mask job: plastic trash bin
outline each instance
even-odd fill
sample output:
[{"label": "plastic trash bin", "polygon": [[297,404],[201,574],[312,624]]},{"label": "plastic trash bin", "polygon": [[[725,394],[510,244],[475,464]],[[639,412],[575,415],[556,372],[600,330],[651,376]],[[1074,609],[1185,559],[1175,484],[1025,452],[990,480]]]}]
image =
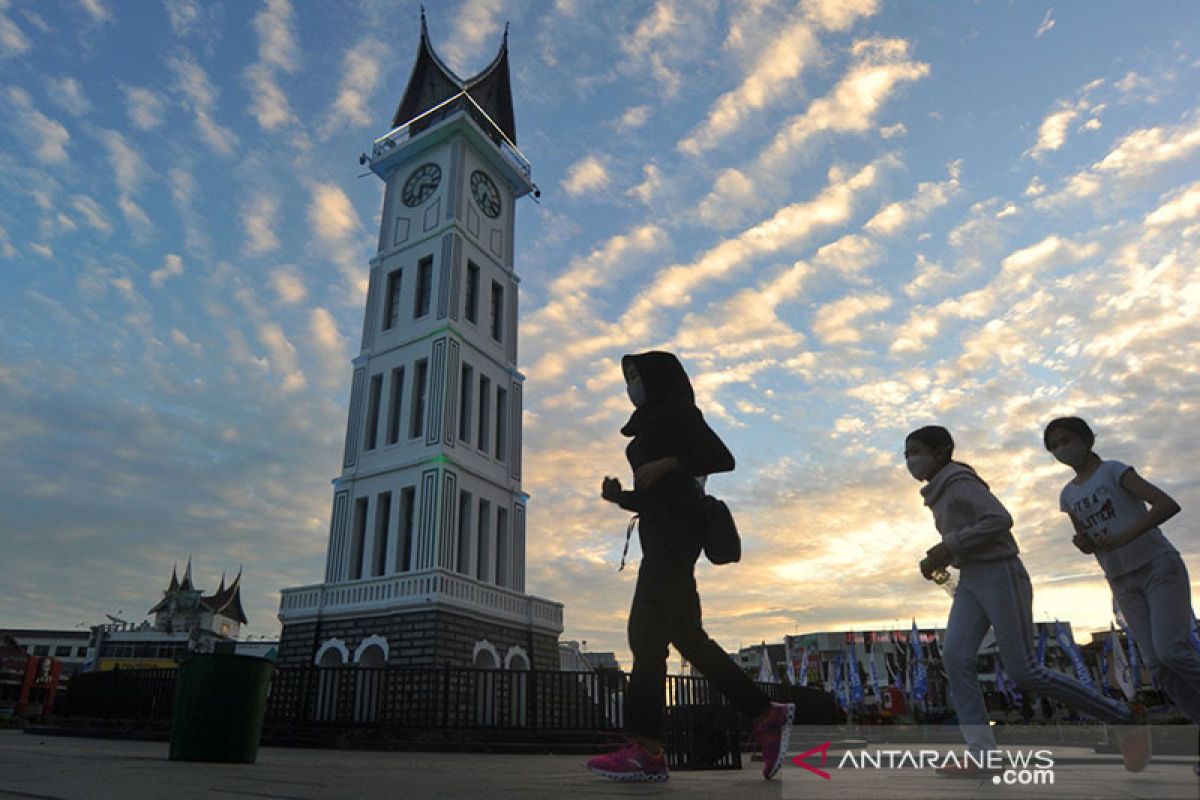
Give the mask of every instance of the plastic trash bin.
[{"label": "plastic trash bin", "polygon": [[195,654],[179,665],[176,685],[169,756],[170,760],[246,763],[254,763],[262,731],[268,687],[275,662],[262,657],[230,654]]}]

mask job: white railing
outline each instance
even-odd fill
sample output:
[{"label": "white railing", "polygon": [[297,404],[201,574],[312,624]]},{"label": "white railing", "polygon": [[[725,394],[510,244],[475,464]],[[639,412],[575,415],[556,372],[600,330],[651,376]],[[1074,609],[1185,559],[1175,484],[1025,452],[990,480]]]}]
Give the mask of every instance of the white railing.
[{"label": "white railing", "polygon": [[464,575],[440,569],[336,583],[285,589],[281,593],[279,617],[282,622],[297,621],[321,614],[340,615],[432,604],[458,608],[555,631],[562,631],[563,604],[527,595],[507,588],[486,584]]},{"label": "white railing", "polygon": [[[372,162],[381,157],[386,155],[408,137],[411,126],[435,115],[464,98],[484,120],[490,128],[489,134],[493,133],[499,137],[500,152],[529,180],[531,176],[531,163],[493,120],[466,91],[462,91],[374,140],[371,158]],[[458,113],[466,113],[465,108],[453,109]]]}]

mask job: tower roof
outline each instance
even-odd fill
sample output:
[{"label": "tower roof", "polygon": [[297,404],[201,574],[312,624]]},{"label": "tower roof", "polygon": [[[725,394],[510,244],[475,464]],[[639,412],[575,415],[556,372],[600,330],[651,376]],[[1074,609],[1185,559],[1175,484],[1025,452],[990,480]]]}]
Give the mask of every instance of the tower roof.
[{"label": "tower roof", "polygon": [[429,38],[425,14],[422,6],[418,53],[405,91],[392,120],[392,128],[397,127],[460,93],[465,91],[494,122],[514,146],[517,142],[508,59],[508,29],[506,24],[499,51],[491,63],[475,76],[464,80],[458,76],[442,61],[433,48]]},{"label": "tower roof", "polygon": [[216,614],[220,614],[243,624],[248,622],[240,600],[240,582],[242,571],[240,567],[238,574],[226,589],[223,575],[220,588],[213,595],[201,598],[200,602],[206,608]]}]

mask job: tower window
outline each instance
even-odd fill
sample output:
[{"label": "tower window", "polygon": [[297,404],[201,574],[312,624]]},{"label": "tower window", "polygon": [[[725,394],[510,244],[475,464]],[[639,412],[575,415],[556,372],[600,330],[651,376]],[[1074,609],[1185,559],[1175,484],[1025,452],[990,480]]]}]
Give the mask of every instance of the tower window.
[{"label": "tower window", "polygon": [[386,282],[386,302],[383,327],[386,331],[395,326],[399,317],[401,284],[402,270],[397,269],[388,274]]},{"label": "tower window", "polygon": [[358,498],[355,502],[353,522],[353,535],[351,544],[350,565],[350,579],[355,580],[362,578],[362,567],[364,543],[366,528],[368,505],[368,498]]},{"label": "tower window", "polygon": [[410,438],[420,437],[424,432],[424,420],[428,363],[427,359],[421,359],[416,362],[414,369],[414,375],[409,434]]},{"label": "tower window", "polygon": [[382,373],[371,376],[364,445],[364,449],[369,450],[375,449],[377,443],[378,423],[380,407],[382,380]]},{"label": "tower window", "polygon": [[425,256],[418,262],[417,271],[417,283],[415,297],[414,318],[418,318],[428,314],[431,307],[433,276],[433,256]]},{"label": "tower window", "polygon": [[498,387],[496,398],[496,416],[495,457],[502,461],[506,458],[507,432],[506,418],[507,414],[507,390]]},{"label": "tower window", "polygon": [[477,323],[478,319],[479,290],[480,286],[480,268],[475,264],[468,261],[467,281],[465,303],[465,318],[472,323]]},{"label": "tower window", "polygon": [[387,545],[390,528],[390,518],[392,494],[387,492],[377,495],[375,535],[371,572],[371,576],[380,576],[384,574],[386,561]]},{"label": "tower window", "polygon": [[504,290],[500,283],[493,281],[491,292],[491,336],[497,342],[502,341],[503,330]]},{"label": "tower window", "polygon": [[472,420],[472,404],[474,375],[472,367],[464,362],[461,369],[459,421],[459,440],[468,444],[470,440]]},{"label": "tower window", "polygon": [[477,557],[476,565],[477,569],[476,576],[478,580],[485,581],[489,580],[488,572],[490,564],[489,529],[491,505],[488,501],[480,499],[478,506],[477,522],[478,526]]},{"label": "tower window", "polygon": [[459,499],[458,538],[457,571],[462,574],[469,574],[471,551],[471,526],[472,494],[460,490]]},{"label": "tower window", "polygon": [[411,552],[414,535],[415,497],[415,487],[410,486],[402,489],[400,493],[400,505],[399,536],[396,557],[396,572],[407,572],[411,570],[412,564]]},{"label": "tower window", "polygon": [[398,442],[400,434],[401,406],[404,378],[404,367],[399,367],[392,369],[389,396],[389,411],[387,431],[387,444],[394,444]]},{"label": "tower window", "polygon": [[500,586],[507,586],[511,583],[508,566],[509,560],[508,508],[497,508],[496,547],[496,558],[495,583]]},{"label": "tower window", "polygon": [[477,443],[477,448],[485,452],[488,450],[490,426],[489,421],[490,407],[489,403],[490,387],[490,380],[481,374],[479,385],[479,398],[478,402],[479,418],[479,427]]}]

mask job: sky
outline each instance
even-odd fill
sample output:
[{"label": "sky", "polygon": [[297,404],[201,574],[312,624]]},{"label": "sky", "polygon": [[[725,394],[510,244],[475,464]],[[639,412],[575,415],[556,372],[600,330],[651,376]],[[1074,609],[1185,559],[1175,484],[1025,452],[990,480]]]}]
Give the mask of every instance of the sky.
[{"label": "sky", "polygon": [[[605,474],[630,479],[619,429],[629,412],[619,356],[652,348],[677,351],[695,382],[699,407],[736,456],[738,469],[708,482],[736,513],[745,549],[740,565],[697,568],[708,632],[728,650],[810,631],[943,625],[950,600],[915,568],[938,534],[900,455],[907,431],[940,423],[1013,514],[1039,620],[1065,619],[1086,630],[1107,627],[1112,601],[1097,563],[1074,550],[1057,495],[1070,474],[1042,449],[1041,428],[1054,416],[1077,413],[1094,423],[1100,455],[1129,463],[1181,502],[1183,513],[1164,527],[1199,584],[1200,406],[1200,17],[1191,3],[886,2],[882,0],[431,1],[426,4],[433,46],[458,74],[473,75],[494,57],[507,21],[518,139],[542,193],[517,209],[516,269],[520,279],[520,368],[525,376],[524,490],[529,493],[527,591],[566,604],[564,636],[629,659],[624,627],[636,571],[617,572],[627,515],[598,498]],[[320,582],[368,274],[379,225],[382,183],[356,161],[388,127],[417,53],[419,6],[411,2],[0,0],[0,611],[0,626],[74,628],[113,614],[140,621],[189,554],[202,589],[242,568],[249,636],[276,636],[279,588]]]}]

